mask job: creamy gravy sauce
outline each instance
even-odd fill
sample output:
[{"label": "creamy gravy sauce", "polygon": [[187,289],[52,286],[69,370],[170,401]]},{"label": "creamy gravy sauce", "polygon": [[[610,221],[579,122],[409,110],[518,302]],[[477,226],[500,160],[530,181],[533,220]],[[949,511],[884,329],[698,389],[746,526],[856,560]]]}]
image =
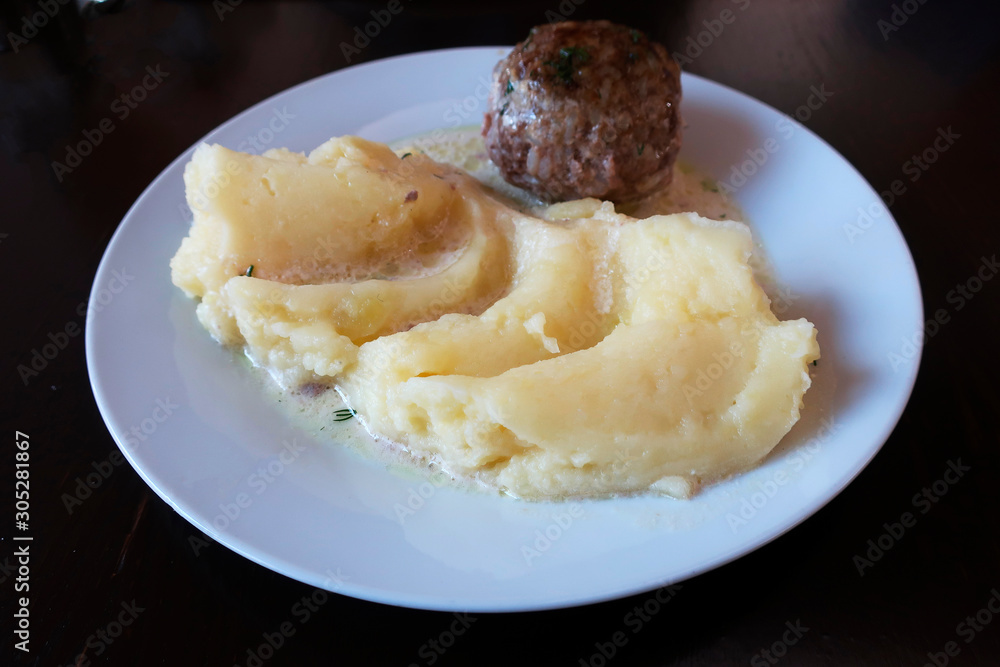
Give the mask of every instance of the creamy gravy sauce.
[{"label": "creamy gravy sauce", "polygon": [[[434,160],[461,168],[487,186],[505,203],[523,212],[537,216],[548,205],[532,194],[505,181],[496,165],[489,160],[479,127],[470,125],[448,130],[420,134],[393,142],[388,145],[398,153],[421,152]],[[723,192],[713,178],[681,159],[675,164],[672,182],[667,188],[637,203],[615,207],[618,212],[638,218],[686,212],[695,212],[704,217],[716,220],[734,220],[743,222],[753,229],[752,223],[734,200]],[[749,260],[759,284],[770,296],[774,287],[773,272],[755,233],[754,255]]]}]

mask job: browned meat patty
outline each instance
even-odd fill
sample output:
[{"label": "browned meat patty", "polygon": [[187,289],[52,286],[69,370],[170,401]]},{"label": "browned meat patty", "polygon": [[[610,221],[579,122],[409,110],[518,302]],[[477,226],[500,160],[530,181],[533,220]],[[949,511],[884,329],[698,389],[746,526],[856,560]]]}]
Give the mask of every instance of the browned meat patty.
[{"label": "browned meat patty", "polygon": [[483,128],[487,152],[507,180],[549,201],[593,197],[621,202],[638,199],[669,184],[681,140],[679,105],[681,97],[680,70],[665,48],[639,31],[605,21],[555,23],[537,27],[496,66]]}]

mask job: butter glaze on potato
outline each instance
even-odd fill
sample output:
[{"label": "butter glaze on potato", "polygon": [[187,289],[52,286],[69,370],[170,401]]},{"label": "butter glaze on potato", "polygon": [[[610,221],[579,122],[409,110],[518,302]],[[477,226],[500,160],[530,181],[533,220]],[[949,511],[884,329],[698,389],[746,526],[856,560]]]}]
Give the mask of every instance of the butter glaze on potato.
[{"label": "butter glaze on potato", "polygon": [[[683,495],[701,481],[717,479],[757,464],[795,424],[809,383],[808,364],[819,357],[815,328],[805,320],[778,322],[748,263],[752,248],[750,230],[741,223],[681,214],[637,220],[614,212],[612,204],[591,199],[558,204],[537,218],[506,207],[463,173],[426,160],[401,159],[382,145],[350,137],[334,139],[307,156],[242,156],[216,146],[199,148],[186,173],[189,200],[196,199],[231,161],[238,165],[217,198],[271,202],[260,209],[191,201],[196,220],[172,264],[174,282],[201,300],[198,317],[220,341],[240,347],[285,383],[322,382],[337,386],[373,434],[404,446],[416,457],[435,461],[452,474],[481,481],[524,499],[593,496],[654,490]],[[345,254],[357,253],[369,269],[398,256],[406,235],[423,239],[428,258],[435,258],[434,238],[467,238],[463,248],[440,254],[439,263],[386,278],[330,280],[353,270],[334,261],[310,271],[318,242],[331,230],[345,229]],[[268,266],[272,228],[280,222],[284,242],[275,258],[294,282],[242,275],[251,256]],[[400,244],[371,249],[362,239],[371,220],[385,221],[378,232]],[[418,190],[420,203],[428,186],[432,208],[402,207],[409,192]],[[288,173],[288,179],[260,180],[277,165]],[[294,177],[295,168],[308,172],[308,187]],[[313,155],[338,157],[325,163]]]}]

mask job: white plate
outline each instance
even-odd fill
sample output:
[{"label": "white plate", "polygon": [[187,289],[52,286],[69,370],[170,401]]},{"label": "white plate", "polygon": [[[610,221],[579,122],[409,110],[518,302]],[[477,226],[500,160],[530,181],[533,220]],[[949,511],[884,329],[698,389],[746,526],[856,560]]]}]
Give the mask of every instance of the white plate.
[{"label": "white plate", "polygon": [[[343,447],[320,445],[295,428],[253,382],[250,372],[214,342],[196,321],[193,303],[171,284],[168,263],[188,229],[182,174],[193,147],[167,167],[131,208],[109,245],[95,279],[87,325],[87,359],[98,406],[125,456],[155,492],[198,528],[244,556],[298,580],[368,600],[428,609],[484,611],[530,610],[582,604],[640,592],[696,575],[748,553],[809,517],[845,487],[878,451],[898,420],[915,381],[920,348],[903,345],[922,329],[921,298],[915,268],[901,233],[871,187],[837,152],[802,126],[752,98],[696,76],[683,75],[684,159],[722,180],[730,180],[734,163],[755,172],[736,194],[794,300],[782,318],[805,316],[817,325],[823,354],[799,424],[759,469],[711,488],[689,501],[647,497],[568,503],[529,503],[424,484],[416,477],[395,474]],[[219,127],[204,139],[234,148],[251,145],[308,150],[335,135],[356,134],[383,141],[480,120],[492,67],[507,49],[485,47],[420,53],[357,66],[310,81],[263,102]],[[280,458],[284,441],[293,440],[306,451]],[[409,502],[420,507],[401,523],[397,511]],[[860,209],[870,209],[877,215],[856,227]]]}]

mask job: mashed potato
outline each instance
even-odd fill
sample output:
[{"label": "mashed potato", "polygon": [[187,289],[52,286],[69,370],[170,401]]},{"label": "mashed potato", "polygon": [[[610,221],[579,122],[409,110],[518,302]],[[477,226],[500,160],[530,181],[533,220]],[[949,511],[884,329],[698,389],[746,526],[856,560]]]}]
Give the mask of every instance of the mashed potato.
[{"label": "mashed potato", "polygon": [[504,206],[465,173],[416,155],[400,157],[382,145],[349,136],[327,142],[307,156],[278,150],[254,157],[203,144],[184,173],[195,223],[172,262],[174,283],[200,300],[198,318],[221,343],[241,347],[286,385],[323,382],[337,387],[373,434],[401,444],[417,457],[433,460],[453,475],[478,478],[512,495],[528,498],[598,495],[654,490],[683,495],[701,481],[719,478],[758,464],[798,420],[803,395],[810,383],[807,365],[819,356],[815,329],[805,320],[778,322],[749,265],[753,242],[745,224],[680,214],[637,220],[616,212],[610,203],[588,200],[556,204],[535,217]]}]

